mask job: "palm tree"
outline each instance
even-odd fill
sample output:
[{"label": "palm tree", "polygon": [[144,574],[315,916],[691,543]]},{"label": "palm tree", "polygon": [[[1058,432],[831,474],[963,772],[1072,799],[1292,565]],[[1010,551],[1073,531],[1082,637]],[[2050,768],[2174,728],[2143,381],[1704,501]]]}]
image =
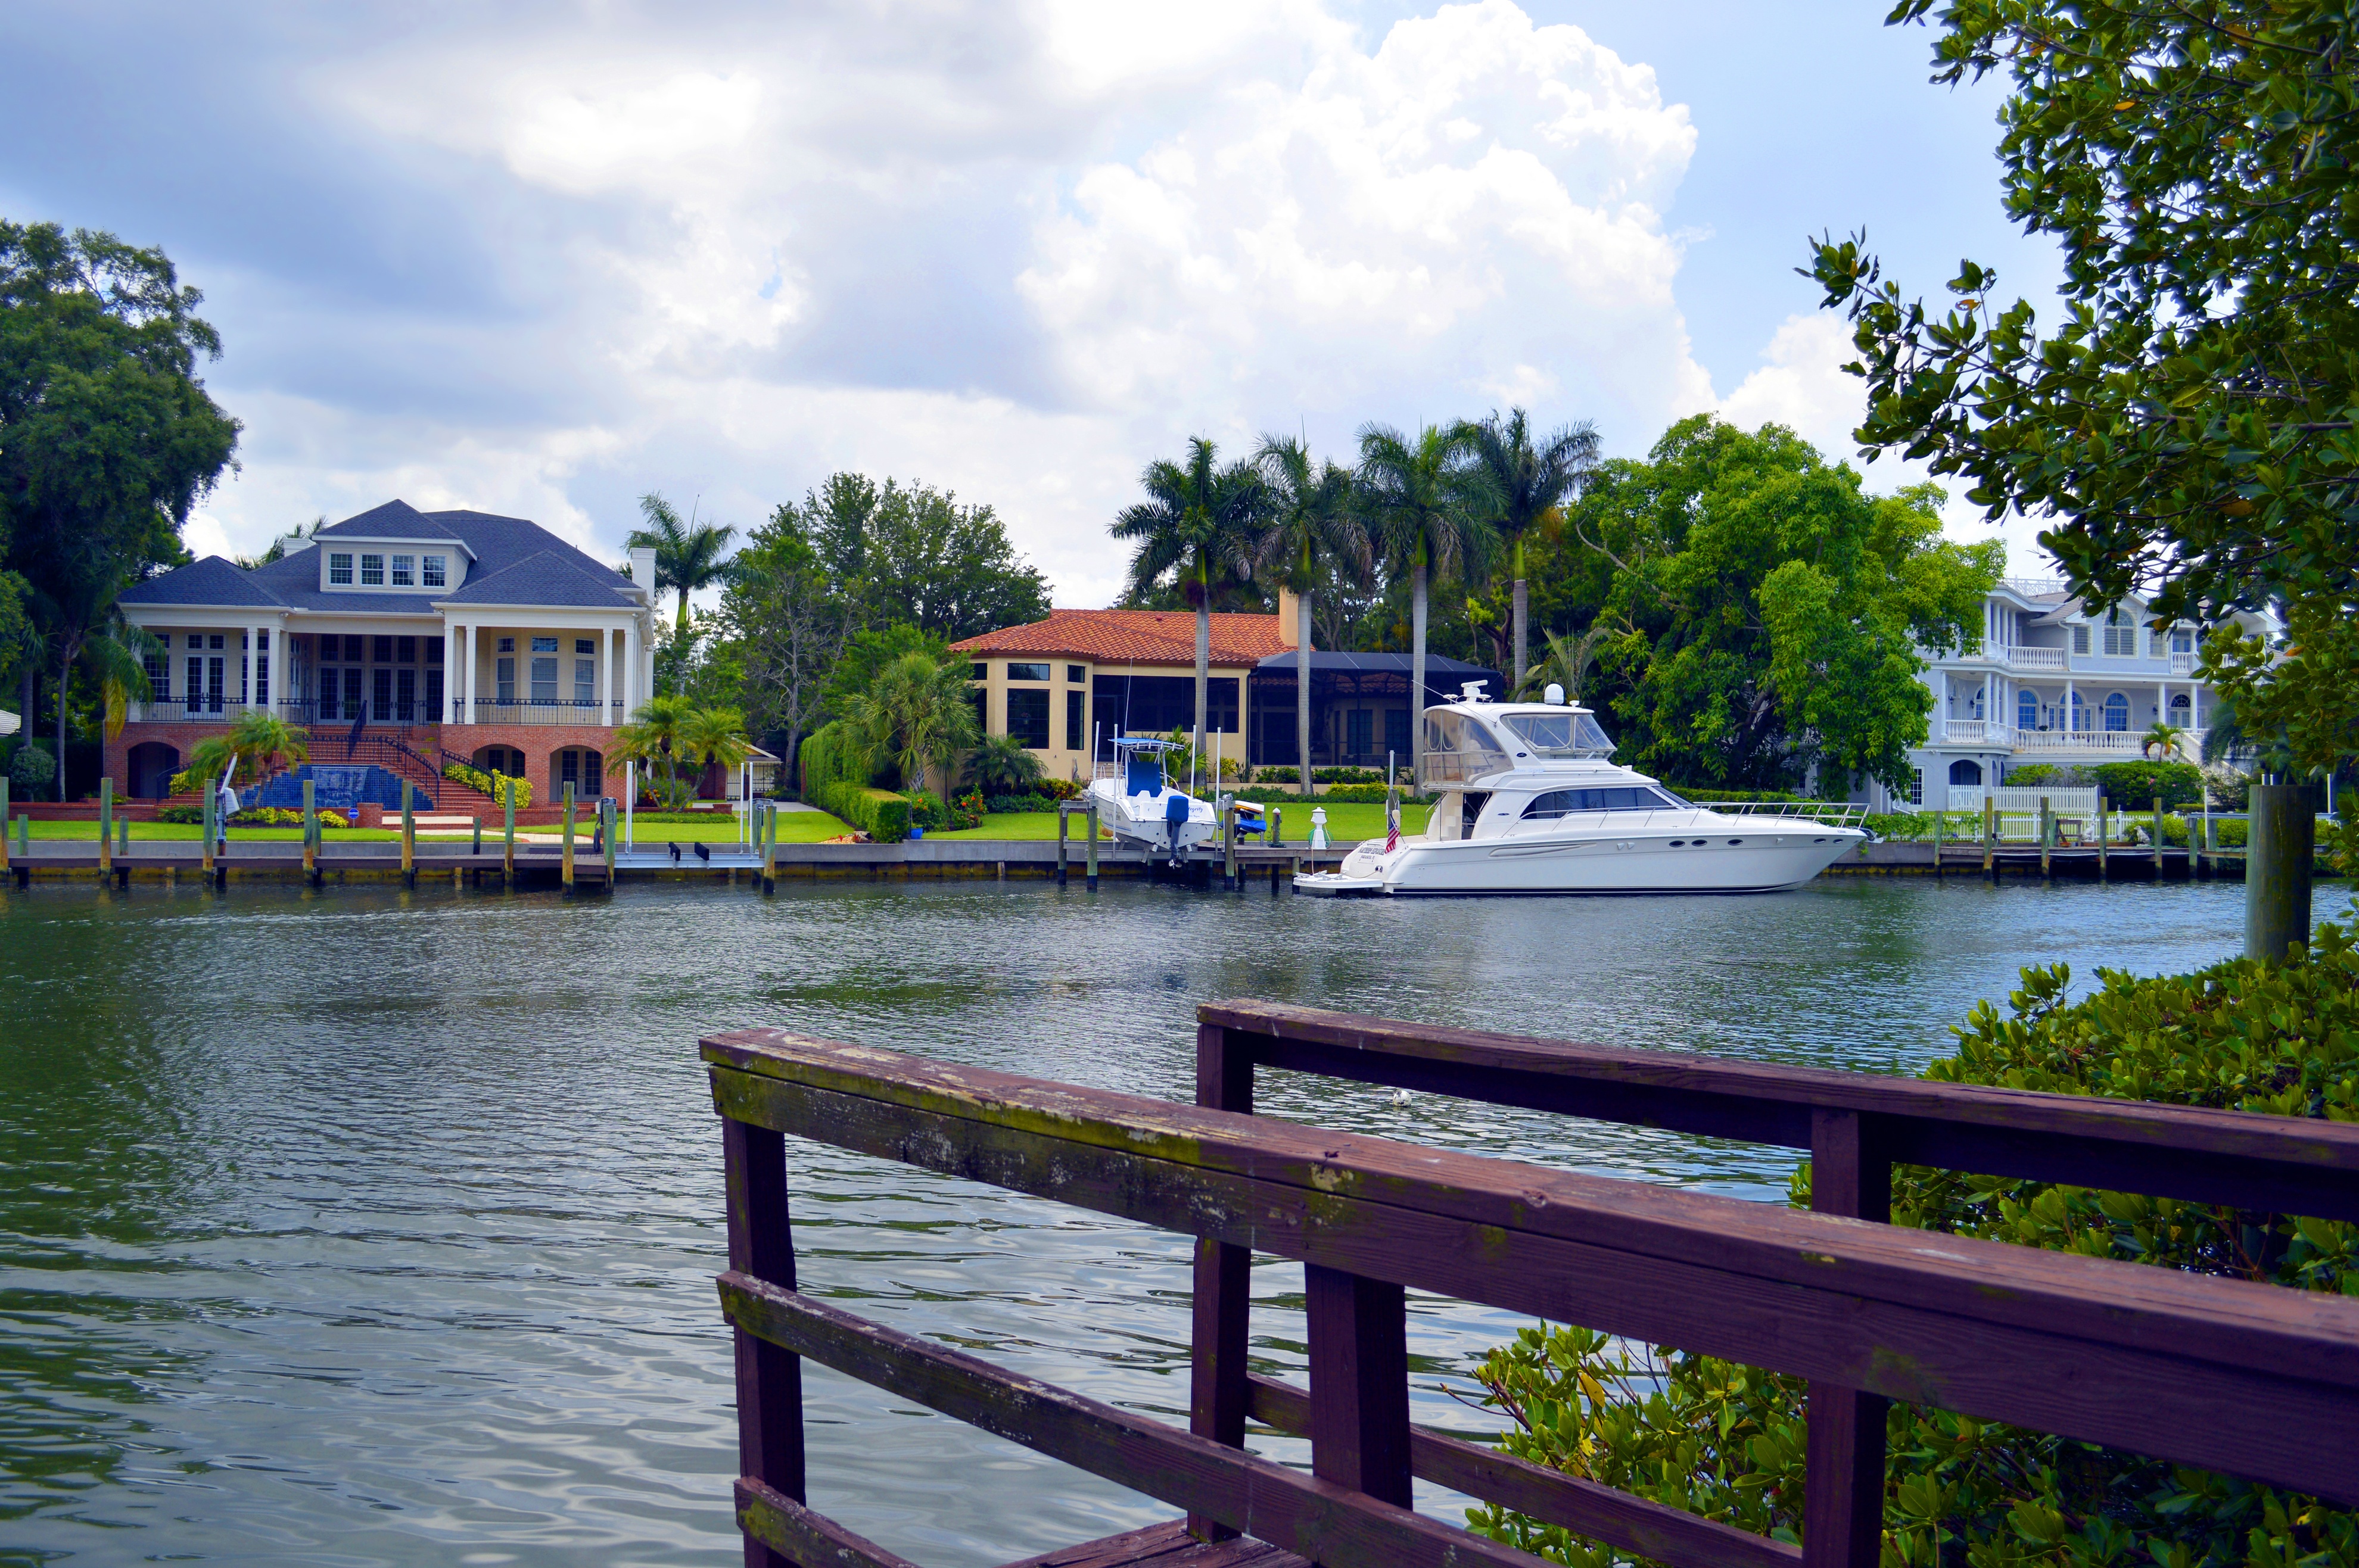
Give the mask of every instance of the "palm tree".
[{"label": "palm tree", "polygon": [[1307,797],[1313,794],[1310,738],[1313,594],[1324,566],[1364,580],[1372,567],[1367,530],[1352,511],[1353,492],[1350,473],[1331,461],[1315,466],[1302,439],[1266,435],[1256,460],[1264,485],[1266,523],[1255,549],[1256,570],[1277,574],[1284,585],[1298,595],[1297,662],[1297,734],[1300,793]]},{"label": "palm tree", "polygon": [[1520,688],[1527,670],[1527,594],[1524,539],[1528,531],[1562,504],[1598,460],[1599,438],[1593,425],[1583,422],[1559,428],[1535,446],[1526,409],[1516,406],[1503,422],[1495,411],[1486,420],[1463,424],[1459,428],[1470,443],[1473,462],[1486,479],[1488,521],[1513,548],[1513,684]]},{"label": "palm tree", "polygon": [[1201,437],[1190,438],[1186,465],[1158,459],[1142,472],[1141,484],[1150,499],[1125,508],[1110,529],[1114,538],[1137,541],[1130,568],[1135,589],[1147,590],[1169,575],[1175,577],[1197,615],[1195,670],[1195,744],[1201,749],[1207,720],[1211,602],[1215,579],[1225,574],[1250,580],[1252,534],[1262,503],[1260,478],[1252,464],[1242,461],[1220,468],[1213,441]]},{"label": "palm tree", "polygon": [[964,658],[941,663],[929,652],[913,650],[882,666],[865,692],[856,694],[846,703],[848,727],[871,757],[886,756],[897,765],[905,783],[925,789],[929,767],[941,767],[947,792],[950,768],[958,757],[973,749],[981,735]]},{"label": "palm tree", "polygon": [[1542,631],[1550,653],[1513,688],[1517,698],[1527,697],[1552,682],[1563,686],[1569,702],[1579,705],[1588,673],[1596,664],[1596,649],[1612,632],[1602,617],[1584,632],[1568,640],[1551,630]]},{"label": "palm tree", "polygon": [[2186,732],[2183,728],[2163,719],[2151,726],[2145,735],[2141,752],[2150,760],[2166,761],[2177,751]]},{"label": "palm tree", "polygon": [[967,776],[985,794],[1016,795],[1038,782],[1044,770],[1037,754],[1012,735],[985,735],[968,755]]},{"label": "palm tree", "polygon": [[690,709],[678,723],[676,744],[678,754],[701,773],[716,765],[724,771],[740,766],[751,755],[752,748],[744,732],[745,722],[742,711],[732,708]]},{"label": "palm tree", "polygon": [[[149,632],[131,624],[123,614],[116,598],[126,582],[108,577],[74,575],[49,590],[36,587],[31,596],[36,622],[44,626],[58,656],[56,751],[58,800],[65,800],[67,720],[71,676],[77,663],[97,678],[104,708],[105,734],[110,739],[119,733],[130,701],[148,701],[152,691],[144,668],[143,655],[162,654],[162,645]],[[34,717],[28,706],[23,719],[28,736]]]},{"label": "palm tree", "polygon": [[671,504],[657,492],[642,494],[638,503],[648,526],[632,532],[625,544],[628,548],[653,548],[656,553],[656,580],[651,591],[676,590],[679,596],[677,630],[684,634],[689,622],[689,596],[692,592],[725,580],[732,574],[726,550],[736,531],[731,526],[683,523]]},{"label": "palm tree", "polygon": [[1425,427],[1413,443],[1393,427],[1372,423],[1360,430],[1362,505],[1372,514],[1386,554],[1396,568],[1407,567],[1412,582],[1412,769],[1421,771],[1426,680],[1429,577],[1436,573],[1478,577],[1488,565],[1496,535],[1478,512],[1479,481],[1467,470],[1473,445],[1461,427]]},{"label": "palm tree", "polygon": [[658,695],[651,697],[632,715],[632,721],[617,729],[609,751],[613,760],[636,762],[661,770],[665,805],[670,805],[677,787],[676,764],[683,727],[695,710],[686,698],[674,695]]},{"label": "palm tree", "polygon": [[225,731],[207,738],[192,749],[184,776],[195,779],[206,791],[216,787],[225,775],[234,786],[242,773],[259,781],[287,768],[299,767],[309,762],[309,732],[266,711],[248,708]]}]

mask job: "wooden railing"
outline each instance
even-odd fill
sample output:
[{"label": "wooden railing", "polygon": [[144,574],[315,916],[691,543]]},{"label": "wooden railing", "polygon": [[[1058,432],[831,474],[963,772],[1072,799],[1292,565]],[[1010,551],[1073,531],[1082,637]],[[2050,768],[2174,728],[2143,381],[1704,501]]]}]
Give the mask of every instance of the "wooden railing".
[{"label": "wooden railing", "polygon": [[[901,1563],[805,1506],[799,1357],[806,1356],[1183,1509],[1199,1539],[1246,1536],[1324,1564],[1532,1564],[1536,1559],[1410,1511],[1410,1478],[1419,1476],[1679,1568],[1875,1568],[1881,1532],[1883,1402],[1900,1398],[2359,1503],[2359,1301],[1864,1223],[1883,1219],[1897,1160],[2334,1218],[2359,1218],[2359,1128],[1884,1078],[1440,1030],[1255,1001],[1201,1009],[1195,1108],[756,1029],[703,1042],[727,1156],[730,1267],[719,1288],[736,1338],[742,1473],[736,1497],[753,1564]],[[798,1292],[782,1136],[802,1137],[1197,1236],[1190,1429],[1185,1433],[861,1319]],[[1716,1356],[1811,1379],[1804,1549],[1796,1548],[1409,1425],[1404,1290],[1412,1288]],[[1811,1151],[1815,1214],[1445,1152],[1251,1116],[1255,1075],[1264,1065]],[[1256,1250],[1306,1265],[1309,1389],[1248,1372],[1246,1263]],[[1310,1476],[1244,1452],[1247,1419],[1310,1439]],[[1178,1524],[1093,1548],[1089,1563],[1140,1561],[1175,1544]]]}]

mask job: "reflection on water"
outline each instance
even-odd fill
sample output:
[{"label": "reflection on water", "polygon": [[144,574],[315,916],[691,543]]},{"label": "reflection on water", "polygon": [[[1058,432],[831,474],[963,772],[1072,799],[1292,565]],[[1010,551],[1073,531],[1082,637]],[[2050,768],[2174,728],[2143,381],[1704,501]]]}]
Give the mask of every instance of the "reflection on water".
[{"label": "reflection on water", "polygon": [[[714,890],[626,889],[610,902],[437,893],[40,890],[0,899],[0,1563],[190,1559],[353,1564],[734,1563],[726,1481],[735,1466],[729,1353],[710,1284],[722,1255],[718,1141],[691,1044],[698,1033],[762,1022],[1156,1097],[1190,1093],[1194,1004],[1247,994],[1461,1024],[1878,1071],[1912,1071],[1948,1044],[1948,1025],[2036,959],[2151,971],[2200,965],[2238,943],[2242,891],[2233,885],[2015,888],[1858,880],[1773,898],[1343,904],[1114,885],[1093,896],[1036,883],[802,889],[766,901]],[[805,1287],[1125,1406],[1176,1418],[1185,1406],[1187,1253],[1180,1238],[813,1147],[793,1151]],[[815,1500],[897,1552],[947,1568],[992,1563],[1165,1516],[1167,1509],[819,1371],[809,1379]],[[1774,1200],[1790,1155],[1318,1081],[1277,1078],[1262,1097],[1268,1112],[1506,1156]],[[1453,1302],[1414,1302],[1419,1420],[1479,1429],[1437,1386],[1513,1322]],[[1257,1270],[1256,1348],[1267,1369],[1300,1376],[1299,1269]]]}]

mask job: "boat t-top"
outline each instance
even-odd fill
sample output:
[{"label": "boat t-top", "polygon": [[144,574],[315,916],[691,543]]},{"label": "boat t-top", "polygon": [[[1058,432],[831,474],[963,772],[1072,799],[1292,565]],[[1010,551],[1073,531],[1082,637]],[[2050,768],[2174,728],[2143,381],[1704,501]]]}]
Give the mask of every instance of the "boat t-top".
[{"label": "boat t-top", "polygon": [[1310,894],[1502,894],[1767,892],[1799,887],[1866,838],[1864,830],[1809,816],[1718,811],[1689,802],[1648,776],[1611,762],[1614,743],[1588,708],[1564,702],[1560,687],[1549,687],[1542,703],[1489,702],[1477,681],[1463,687],[1461,700],[1426,709],[1419,784],[1436,799],[1423,834],[1361,842],[1336,871],[1299,876],[1296,890]]},{"label": "boat t-top", "polygon": [[1167,853],[1175,864],[1188,849],[1218,838],[1219,819],[1212,803],[1193,796],[1175,785],[1167,775],[1166,755],[1186,748],[1169,740],[1138,736],[1117,736],[1112,741],[1113,761],[1099,762],[1089,789],[1099,808],[1100,820],[1121,840]]}]

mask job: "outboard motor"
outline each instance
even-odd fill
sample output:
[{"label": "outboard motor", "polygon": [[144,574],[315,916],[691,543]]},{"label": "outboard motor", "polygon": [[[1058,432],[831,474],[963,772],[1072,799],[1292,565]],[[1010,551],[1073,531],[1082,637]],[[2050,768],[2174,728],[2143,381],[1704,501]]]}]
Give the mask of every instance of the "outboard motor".
[{"label": "outboard motor", "polygon": [[1175,790],[1166,796],[1165,816],[1169,839],[1170,865],[1179,866],[1179,847],[1182,827],[1189,820],[1192,804],[1190,798]]}]

